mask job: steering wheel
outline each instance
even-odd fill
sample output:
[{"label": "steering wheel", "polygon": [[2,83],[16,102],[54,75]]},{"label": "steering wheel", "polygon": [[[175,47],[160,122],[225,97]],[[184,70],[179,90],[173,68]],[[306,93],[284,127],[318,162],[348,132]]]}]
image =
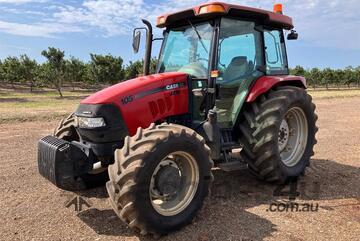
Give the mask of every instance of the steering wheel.
[{"label": "steering wheel", "polygon": [[198,78],[202,78],[206,76],[207,74],[207,69],[199,62],[194,62],[184,66],[177,71],[179,72],[183,72],[189,74]]},{"label": "steering wheel", "polygon": [[198,62],[202,61],[206,63],[207,66],[209,62],[209,59],[199,57],[195,60]]},{"label": "steering wheel", "polygon": [[209,60],[209,59],[198,57],[197,60],[200,61],[204,61],[208,62]]}]

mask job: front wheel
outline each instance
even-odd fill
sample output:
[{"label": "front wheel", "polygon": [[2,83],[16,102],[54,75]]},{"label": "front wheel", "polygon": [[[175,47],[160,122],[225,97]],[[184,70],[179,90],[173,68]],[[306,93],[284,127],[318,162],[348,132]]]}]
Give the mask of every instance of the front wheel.
[{"label": "front wheel", "polygon": [[186,127],[172,124],[164,124],[157,126],[153,124],[147,129],[139,128],[137,134],[132,137],[126,137],[123,149],[115,151],[115,163],[109,167],[110,181],[106,184],[111,205],[120,218],[133,229],[143,234],[151,233],[156,235],[168,233],[179,229],[190,222],[202,205],[204,199],[207,194],[212,177],[211,169],[213,164],[210,158],[210,150],[206,145],[204,139],[194,131]]},{"label": "front wheel", "polygon": [[313,154],[313,147],[316,143],[315,135],[318,129],[316,126],[317,116],[315,113],[315,106],[312,102],[312,98],[304,89],[290,86],[280,87],[267,93],[262,96],[254,103],[246,107],[244,113],[244,117],[240,124],[241,140],[243,147],[241,154],[243,159],[248,162],[249,168],[260,178],[270,182],[275,181],[280,182],[284,182],[292,177],[296,177],[303,174]]}]

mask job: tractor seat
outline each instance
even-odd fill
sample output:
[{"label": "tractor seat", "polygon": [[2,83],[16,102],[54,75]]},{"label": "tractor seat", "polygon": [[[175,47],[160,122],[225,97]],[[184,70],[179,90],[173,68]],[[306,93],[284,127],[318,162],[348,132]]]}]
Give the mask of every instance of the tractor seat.
[{"label": "tractor seat", "polygon": [[229,65],[224,72],[223,79],[225,83],[229,81],[233,81],[233,80],[242,76],[245,76],[248,72],[250,66],[246,56],[237,56],[239,57],[234,57],[231,61]]}]

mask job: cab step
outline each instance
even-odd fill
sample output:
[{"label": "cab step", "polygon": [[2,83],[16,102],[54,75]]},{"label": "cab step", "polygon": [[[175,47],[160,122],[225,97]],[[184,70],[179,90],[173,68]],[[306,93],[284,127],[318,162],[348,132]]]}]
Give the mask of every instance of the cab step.
[{"label": "cab step", "polygon": [[222,170],[226,172],[230,172],[235,171],[244,170],[248,168],[247,165],[247,163],[241,162],[237,160],[238,161],[227,162],[218,164],[218,167]]}]

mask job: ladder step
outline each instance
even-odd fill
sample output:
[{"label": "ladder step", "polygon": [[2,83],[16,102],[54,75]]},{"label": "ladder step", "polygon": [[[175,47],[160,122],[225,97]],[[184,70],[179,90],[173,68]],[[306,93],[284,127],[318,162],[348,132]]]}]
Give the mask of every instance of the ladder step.
[{"label": "ladder step", "polygon": [[242,147],[239,143],[233,142],[228,142],[226,143],[222,143],[221,148],[222,150],[237,149],[241,148]]},{"label": "ladder step", "polygon": [[247,164],[243,162],[237,161],[232,161],[234,162],[230,162],[220,163],[218,166],[219,168],[226,172],[236,171],[243,170],[247,169]]}]

